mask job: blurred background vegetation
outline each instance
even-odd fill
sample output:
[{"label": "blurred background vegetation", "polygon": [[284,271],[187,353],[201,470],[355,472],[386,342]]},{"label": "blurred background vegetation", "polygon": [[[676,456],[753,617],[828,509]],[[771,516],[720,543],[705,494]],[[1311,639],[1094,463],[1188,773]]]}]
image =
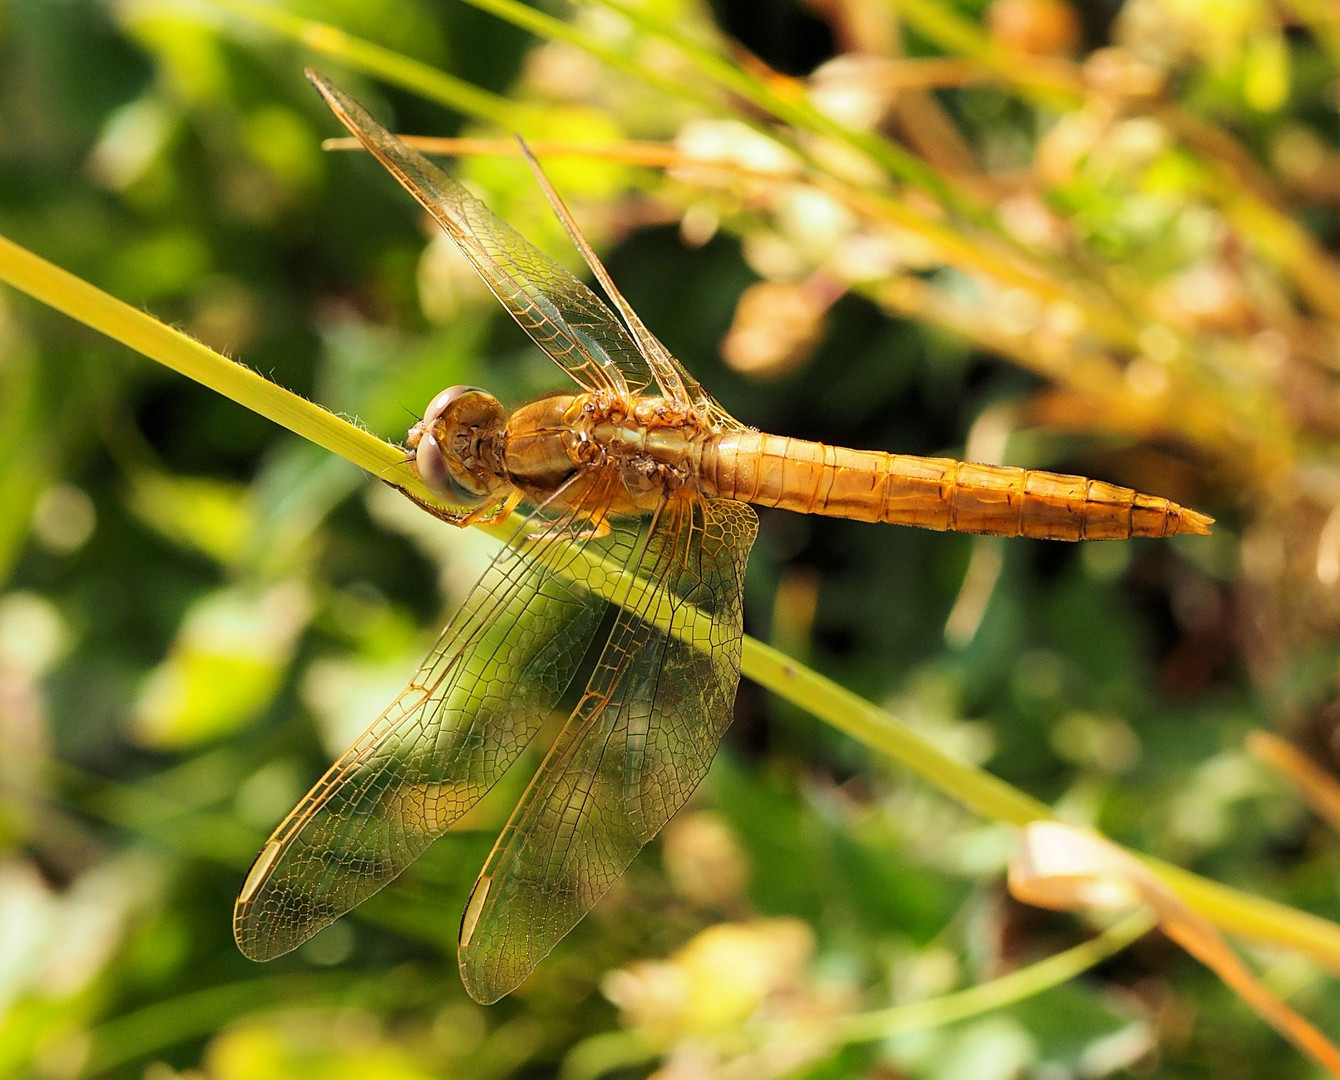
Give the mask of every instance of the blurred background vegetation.
[{"label": "blurred background vegetation", "polygon": [[[888,709],[933,740],[1124,844],[1329,918],[1340,912],[1340,847],[1288,786],[1243,748],[1255,728],[1287,734],[1327,769],[1340,766],[1340,265],[1332,254],[1340,205],[1340,17],[1322,0],[717,0],[515,8],[508,0],[0,1],[0,233],[393,440],[441,386],[473,382],[514,403],[562,384],[386,174],[360,155],[322,152],[336,125],[300,73],[314,63],[400,131],[615,146],[614,159],[547,153],[550,174],[645,321],[741,420],[784,435],[1081,472],[1171,497],[1219,517],[1213,538],[1088,545],[992,541],[765,512],[747,583],[747,630]],[[585,1076],[1296,1077],[1312,1069],[1195,962],[1154,934],[1087,975],[978,1017],[904,1034],[843,1019],[973,986],[1083,940],[1091,929],[1011,902],[1001,881],[1013,834],[746,682],[724,747],[702,792],[518,993],[489,1009],[472,1004],[455,974],[455,929],[468,888],[536,759],[533,752],[467,822],[383,894],[288,958],[257,968],[232,945],[230,908],[248,864],[272,826],[401,686],[492,550],[488,537],[445,528],[347,464],[7,289],[0,293],[0,1075],[258,1078]],[[485,155],[450,166],[525,234],[571,264],[572,253],[523,165]],[[1293,954],[1251,950],[1272,985],[1329,1031],[1340,1031],[1340,992],[1317,966]]]}]

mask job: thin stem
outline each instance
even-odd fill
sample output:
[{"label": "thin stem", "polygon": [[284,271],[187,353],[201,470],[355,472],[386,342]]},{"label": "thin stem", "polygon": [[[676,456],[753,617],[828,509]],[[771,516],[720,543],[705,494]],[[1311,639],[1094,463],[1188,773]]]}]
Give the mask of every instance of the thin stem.
[{"label": "thin stem", "polygon": [[833,1023],[835,1041],[849,1044],[879,1040],[960,1021],[1000,1009],[1065,983],[1119,952],[1152,928],[1156,922],[1146,911],[1138,911],[1127,916],[1097,936],[1067,950],[990,981],[937,998],[842,1018]]},{"label": "thin stem", "polygon": [[0,235],[0,280],[230,399],[302,437],[342,457],[378,477],[434,504],[436,500],[405,462],[405,452],[270,381],[258,373],[226,357],[36,255],[5,237]]},{"label": "thin stem", "polygon": [[208,0],[215,6],[235,16],[257,24],[357,70],[418,94],[464,115],[487,121],[509,131],[518,129],[522,112],[515,104],[426,64],[346,32],[330,24],[300,17],[256,0]]},{"label": "thin stem", "polygon": [[[1062,985],[1119,952],[1152,928],[1155,921],[1143,911],[1132,913],[1092,939],[996,979],[966,989],[926,1000],[868,1012],[809,1021],[773,1022],[745,1028],[714,1041],[718,1052],[743,1064],[756,1049],[793,1041],[815,1048],[815,1054],[832,1054],[843,1046],[882,1040],[944,1026],[989,1013]],[[661,1058],[666,1048],[646,1039],[637,1029],[598,1034],[580,1042],[564,1059],[560,1075],[563,1080],[591,1080],[610,1072]]]}]

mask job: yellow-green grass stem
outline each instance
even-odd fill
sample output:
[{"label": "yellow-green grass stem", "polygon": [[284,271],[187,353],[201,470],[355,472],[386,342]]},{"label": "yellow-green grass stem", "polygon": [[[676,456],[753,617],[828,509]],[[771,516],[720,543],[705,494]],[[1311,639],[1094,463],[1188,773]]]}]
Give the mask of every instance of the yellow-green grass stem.
[{"label": "yellow-green grass stem", "polygon": [[841,1018],[831,1025],[835,1041],[848,1044],[880,1040],[958,1022],[1001,1009],[1068,982],[1119,952],[1154,927],[1156,921],[1147,912],[1139,911],[1126,916],[1095,937],[1061,952],[989,981],[935,998]]},{"label": "yellow-green grass stem", "polygon": [[[810,1020],[750,1025],[711,1041],[724,1054],[747,1054],[759,1047],[794,1041],[816,1048],[816,1053],[831,1054],[844,1046],[884,1040],[965,1021],[1012,1005],[1062,985],[1124,949],[1156,924],[1146,912],[1132,913],[1089,940],[987,982],[932,998],[867,1012]],[[592,1080],[607,1073],[647,1063],[661,1057],[668,1047],[652,1045],[635,1029],[596,1034],[577,1045],[563,1061],[560,1080]]]},{"label": "yellow-green grass stem", "polygon": [[467,116],[495,124],[507,131],[518,128],[522,109],[513,103],[439,69],[347,32],[331,24],[295,15],[271,4],[248,0],[209,0],[218,8],[237,18],[257,24],[278,35],[344,64],[351,69],[379,78]]},{"label": "yellow-green grass stem", "polygon": [[434,499],[406,463],[404,451],[274,383],[258,373],[218,353],[180,331],[161,322],[36,255],[5,237],[0,235],[0,280],[140,353],[197,382],[306,439],[342,457],[378,477],[406,488],[431,503]]}]

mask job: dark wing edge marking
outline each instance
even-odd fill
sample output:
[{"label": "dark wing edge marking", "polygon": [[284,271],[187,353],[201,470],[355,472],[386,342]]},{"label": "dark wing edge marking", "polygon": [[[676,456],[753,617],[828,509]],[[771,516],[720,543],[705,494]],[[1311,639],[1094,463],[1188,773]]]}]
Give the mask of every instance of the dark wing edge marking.
[{"label": "dark wing edge marking", "polygon": [[740,672],[743,572],[758,520],[747,504],[689,496],[656,518],[638,572],[649,584],[620,609],[614,629],[581,700],[512,815],[476,883],[462,925],[459,964],[466,989],[478,1001],[488,1004],[514,989],[591,908],[704,778],[730,720]]},{"label": "dark wing edge marking", "polygon": [[493,786],[531,739],[570,682],[608,604],[574,582],[571,568],[581,562],[580,538],[615,566],[631,561],[639,538],[634,529],[614,529],[600,539],[586,539],[590,517],[599,517],[607,506],[614,481],[579,479],[586,490],[567,489],[572,508],[549,518],[540,509],[529,515],[490,564],[413,679],[376,722],[340,757],[272,834],[249,873],[234,909],[234,936],[241,951],[254,960],[268,960],[291,950],[389,883]]}]

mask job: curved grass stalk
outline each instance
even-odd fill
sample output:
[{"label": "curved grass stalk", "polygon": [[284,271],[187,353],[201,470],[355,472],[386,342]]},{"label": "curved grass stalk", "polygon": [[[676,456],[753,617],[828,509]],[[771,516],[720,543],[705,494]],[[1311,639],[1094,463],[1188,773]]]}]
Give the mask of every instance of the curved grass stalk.
[{"label": "curved grass stalk", "polygon": [[432,66],[351,34],[330,24],[298,16],[258,0],[209,0],[214,6],[234,16],[260,25],[280,36],[301,44],[321,55],[336,59],[350,68],[374,76],[466,115],[495,124],[507,130],[519,128],[520,109],[513,103]]},{"label": "curved grass stalk", "polygon": [[1065,983],[1119,952],[1154,927],[1154,920],[1145,911],[1138,911],[1123,918],[1097,936],[1071,948],[984,983],[932,999],[845,1017],[835,1024],[835,1041],[846,1044],[874,1041],[961,1021],[1005,1007]]},{"label": "curved grass stalk", "polygon": [[87,1055],[79,1071],[70,1075],[83,1078],[99,1077],[136,1060],[158,1054],[175,1045],[214,1034],[233,1021],[270,1010],[281,1012],[297,1000],[309,1003],[321,1002],[348,1008],[352,999],[369,996],[365,980],[358,973],[330,972],[270,976],[214,986],[149,1004],[99,1024],[88,1033]]},{"label": "curved grass stalk", "polygon": [[[404,460],[404,451],[291,392],[8,240],[0,235],[0,280],[65,314],[225,396],[432,505],[433,498]],[[996,821],[1017,826],[1051,816],[1046,805],[977,767],[957,760],[911,730],[891,714],[752,638],[744,639],[743,673],[774,693],[870,747],[894,757],[966,807]],[[1147,860],[1185,902],[1224,930],[1302,951],[1332,970],[1340,972],[1340,926],[1296,909],[1245,893],[1169,865]],[[603,587],[621,591],[617,574],[608,574]],[[502,525],[487,528],[495,536],[506,535]]]},{"label": "curved grass stalk", "polygon": [[180,331],[161,322],[36,255],[5,237],[0,235],[0,280],[86,325],[205,386],[355,464],[379,478],[406,489],[432,504],[435,499],[405,462],[405,452],[299,396],[281,388],[258,373],[218,353]]},{"label": "curved grass stalk", "polygon": [[[862,1013],[791,1023],[767,1023],[733,1034],[721,1049],[744,1060],[757,1048],[790,1040],[816,1046],[829,1055],[844,1046],[877,1041],[944,1026],[990,1013],[1064,984],[1122,950],[1151,929],[1155,922],[1144,912],[1134,912],[1088,941],[992,980],[934,998]],[[563,1080],[592,1080],[611,1071],[649,1063],[662,1055],[663,1048],[651,1046],[635,1031],[620,1031],[593,1036],[580,1043],[565,1057],[560,1075]]]}]

